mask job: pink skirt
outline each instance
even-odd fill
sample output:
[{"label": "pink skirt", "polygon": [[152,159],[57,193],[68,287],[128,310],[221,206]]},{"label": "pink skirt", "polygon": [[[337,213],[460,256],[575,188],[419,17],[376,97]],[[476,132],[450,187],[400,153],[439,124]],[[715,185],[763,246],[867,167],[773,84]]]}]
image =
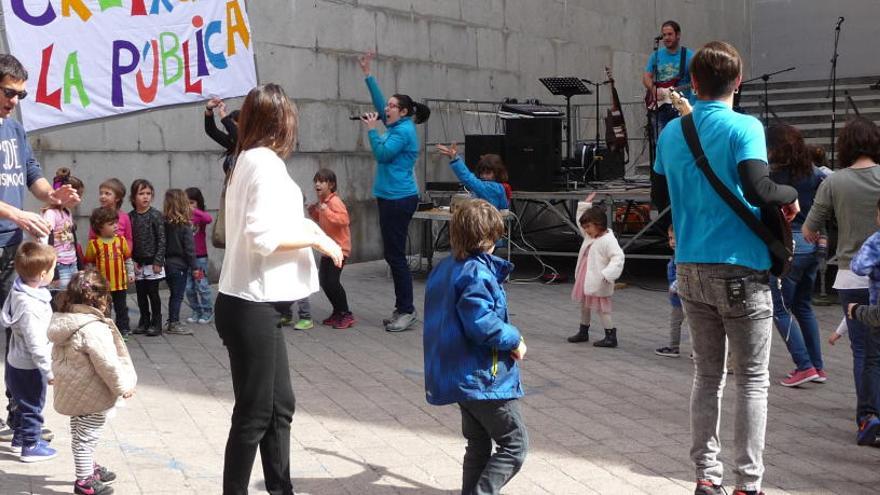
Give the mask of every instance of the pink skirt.
[{"label": "pink skirt", "polygon": [[587,258],[589,254],[589,247],[584,254],[584,258],[579,266],[575,275],[575,280],[571,295],[573,301],[580,303],[584,307],[604,313],[612,313],[612,303],[610,297],[603,297],[588,295],[584,293],[583,289],[586,276],[587,266]]}]

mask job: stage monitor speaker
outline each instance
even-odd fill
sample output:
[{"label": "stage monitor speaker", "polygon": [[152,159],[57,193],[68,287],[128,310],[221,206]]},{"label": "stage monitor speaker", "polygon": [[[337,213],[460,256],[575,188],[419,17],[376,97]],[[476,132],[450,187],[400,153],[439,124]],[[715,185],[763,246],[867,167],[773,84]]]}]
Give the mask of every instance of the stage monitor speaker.
[{"label": "stage monitor speaker", "polygon": [[558,189],[557,181],[560,177],[562,156],[561,140],[562,134],[562,120],[557,118],[532,118],[528,119],[506,119],[505,152],[505,161],[508,171],[510,185],[514,190],[533,191],[549,191]]},{"label": "stage monitor speaker", "polygon": [[497,154],[505,161],[505,136],[501,134],[492,134],[488,135],[465,135],[465,163],[473,172],[481,156],[487,154]]},{"label": "stage monitor speaker", "polygon": [[[596,150],[596,160],[593,164],[593,152],[592,143],[578,142],[575,154],[579,164],[583,160],[585,171],[585,179],[587,182],[598,181],[615,180],[624,178],[625,172],[624,153],[621,151],[612,151],[605,147],[601,147]],[[584,154],[583,158],[580,153]]]}]

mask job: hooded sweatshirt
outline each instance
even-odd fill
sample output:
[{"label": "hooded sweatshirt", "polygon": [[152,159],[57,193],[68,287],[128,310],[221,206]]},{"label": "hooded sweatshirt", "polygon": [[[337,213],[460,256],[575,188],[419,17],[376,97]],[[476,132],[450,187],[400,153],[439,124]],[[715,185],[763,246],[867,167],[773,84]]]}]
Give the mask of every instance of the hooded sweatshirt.
[{"label": "hooded sweatshirt", "polygon": [[96,309],[85,305],[73,305],[70,313],[55,313],[52,318],[48,334],[54,346],[52,352],[52,365],[55,376],[54,397],[54,407],[61,415],[78,416],[105,411],[113,407],[118,397],[135,388],[137,377],[131,358],[120,333],[111,319],[107,318]]},{"label": "hooded sweatshirt", "polygon": [[30,287],[17,277],[3,307],[0,317],[0,325],[12,329],[7,362],[16,369],[27,370],[39,369],[48,380],[53,378],[51,366],[51,345],[47,337],[47,332],[52,315],[51,294],[48,289]]}]

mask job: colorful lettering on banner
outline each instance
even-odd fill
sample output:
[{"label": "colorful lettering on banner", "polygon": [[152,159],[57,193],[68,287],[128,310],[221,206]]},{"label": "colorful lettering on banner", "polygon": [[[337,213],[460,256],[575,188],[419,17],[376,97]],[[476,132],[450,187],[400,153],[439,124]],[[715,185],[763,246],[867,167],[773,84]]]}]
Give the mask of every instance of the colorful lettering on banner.
[{"label": "colorful lettering on banner", "polygon": [[243,0],[207,1],[185,0],[0,0],[7,15],[3,17],[10,51],[35,75],[26,84],[36,97],[21,102],[23,122],[27,130],[32,130],[168,105],[203,101],[208,96],[232,97],[246,94],[256,83],[252,37]]}]

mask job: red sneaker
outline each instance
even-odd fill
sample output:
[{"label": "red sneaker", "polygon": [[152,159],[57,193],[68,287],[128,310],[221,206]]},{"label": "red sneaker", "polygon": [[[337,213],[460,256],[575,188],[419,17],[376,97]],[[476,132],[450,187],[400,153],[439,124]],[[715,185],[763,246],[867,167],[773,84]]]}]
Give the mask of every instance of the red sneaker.
[{"label": "red sneaker", "polygon": [[351,313],[347,312],[340,315],[338,319],[332,325],[334,329],[346,329],[352,327],[356,321]]},{"label": "red sneaker", "polygon": [[337,313],[333,313],[327,318],[322,321],[322,325],[329,326],[333,326],[340,317],[341,316]]},{"label": "red sneaker", "polygon": [[821,383],[825,383],[827,380],[828,376],[826,372],[822,369],[816,369],[816,371],[818,375],[818,377],[813,380],[814,382]]},{"label": "red sneaker", "polygon": [[796,371],[791,374],[791,376],[781,381],[781,385],[788,387],[794,387],[814,380],[820,376],[815,368],[811,367],[805,370]]}]

